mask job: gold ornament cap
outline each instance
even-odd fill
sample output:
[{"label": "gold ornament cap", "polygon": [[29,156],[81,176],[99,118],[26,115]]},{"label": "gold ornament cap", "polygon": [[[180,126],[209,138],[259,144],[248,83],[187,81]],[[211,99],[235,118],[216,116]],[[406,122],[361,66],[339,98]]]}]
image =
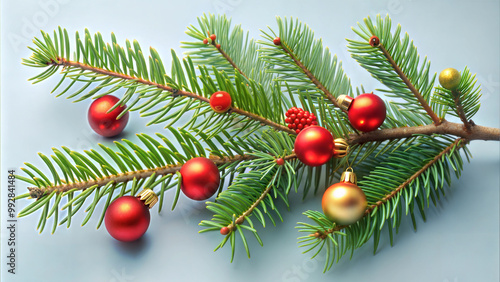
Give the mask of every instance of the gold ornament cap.
[{"label": "gold ornament cap", "polygon": [[355,185],[357,185],[357,177],[352,168],[350,167],[348,167],[342,174],[340,180],[340,182],[351,183]]},{"label": "gold ornament cap", "polygon": [[342,158],[346,156],[349,150],[349,145],[345,139],[342,138],[338,138],[334,140],[334,152],[333,157],[336,158]]},{"label": "gold ornament cap", "polygon": [[150,208],[151,209],[158,201],[158,196],[154,193],[152,189],[145,188],[147,189],[143,189],[137,196],[140,200],[144,202],[144,204]]},{"label": "gold ornament cap", "polygon": [[347,111],[351,104],[354,99],[354,98],[351,97],[346,95],[340,95],[336,100],[340,108]]},{"label": "gold ornament cap", "polygon": [[453,68],[447,68],[442,71],[439,75],[439,82],[443,88],[445,88],[449,90],[455,90],[459,85],[461,80],[461,76],[459,71]]}]

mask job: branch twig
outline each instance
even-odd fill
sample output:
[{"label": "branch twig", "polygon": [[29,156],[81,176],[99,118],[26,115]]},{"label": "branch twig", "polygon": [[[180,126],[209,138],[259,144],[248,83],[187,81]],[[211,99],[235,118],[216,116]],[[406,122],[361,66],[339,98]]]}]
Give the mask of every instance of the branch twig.
[{"label": "branch twig", "polygon": [[[69,61],[63,58],[58,58],[60,63],[50,63],[53,65],[57,65],[69,67],[79,68],[79,69],[91,71],[95,73],[101,74],[126,80],[132,80],[142,84],[147,85],[154,86],[160,89],[173,93],[178,96],[183,96],[209,103],[209,99],[205,97],[199,95],[195,93],[189,92],[179,89],[175,89],[171,87],[150,81],[111,71],[100,68],[94,67],[78,62],[73,61]],[[287,133],[296,135],[295,131],[290,129],[286,126],[279,124],[260,116],[255,114],[235,107],[231,107],[229,111],[252,119],[281,131],[287,132]]]},{"label": "branch twig", "polygon": [[290,57],[302,70],[306,75],[324,94],[335,106],[341,109],[345,113],[347,113],[347,111],[341,108],[336,99],[326,88],[309,70],[289,49],[289,47],[285,46],[284,42],[281,42],[281,47],[282,45],[283,49]]},{"label": "branch twig", "polygon": [[[380,206],[385,203],[392,198],[403,189],[408,186],[411,182],[419,176],[435,163],[442,158],[443,155],[448,153],[456,146],[462,147],[465,142],[464,138],[458,138],[451,144],[447,147],[415,173],[390,193],[385,196],[374,204],[368,207],[365,211],[364,216],[369,216],[375,208]],[[316,232],[310,235],[319,238],[324,239],[329,234],[343,229],[349,226],[347,225],[339,225],[327,230],[323,232]]]},{"label": "branch twig", "polygon": [[381,43],[376,47],[379,47],[382,52],[394,69],[399,76],[411,91],[431,118],[436,126],[442,122],[436,114],[435,114],[426,101],[404,73],[402,71],[392,57]]}]

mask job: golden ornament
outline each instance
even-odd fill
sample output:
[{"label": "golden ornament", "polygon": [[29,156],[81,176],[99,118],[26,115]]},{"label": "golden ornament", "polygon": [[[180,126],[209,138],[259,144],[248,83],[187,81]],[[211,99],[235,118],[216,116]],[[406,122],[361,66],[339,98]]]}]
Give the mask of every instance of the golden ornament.
[{"label": "golden ornament", "polygon": [[342,174],[340,182],[329,187],[325,192],[322,199],[322,205],[323,213],[331,220],[340,225],[348,225],[356,222],[363,216],[367,206],[367,202],[365,194],[357,185],[356,175],[350,167]]},{"label": "golden ornament", "polygon": [[151,189],[147,188],[145,189],[143,189],[137,196],[138,199],[139,197],[139,200],[143,201],[146,206],[150,209],[158,202],[158,197]]},{"label": "golden ornament", "polygon": [[461,76],[457,69],[451,68],[447,68],[440,73],[439,78],[439,82],[443,88],[445,88],[449,90],[454,90],[460,85]]}]

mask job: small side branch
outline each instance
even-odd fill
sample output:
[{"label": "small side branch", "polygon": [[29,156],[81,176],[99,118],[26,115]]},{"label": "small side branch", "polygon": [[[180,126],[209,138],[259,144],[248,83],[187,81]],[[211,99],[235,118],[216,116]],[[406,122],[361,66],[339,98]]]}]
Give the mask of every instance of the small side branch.
[{"label": "small side branch", "polygon": [[471,123],[468,121],[463,108],[462,102],[460,98],[461,94],[460,92],[456,90],[452,90],[452,95],[454,96],[454,100],[456,108],[456,111],[461,120],[462,121],[467,132],[470,132],[471,130]]},{"label": "small side branch", "polygon": [[402,71],[396,63],[392,57],[381,43],[377,47],[381,50],[384,55],[399,76],[403,81],[418,100],[422,106],[431,118],[436,126],[442,122],[437,115],[433,111],[421,94],[415,87],[408,78]]},{"label": "small side branch", "polygon": [[[37,199],[46,194],[50,194],[55,191],[58,193],[63,193],[74,189],[79,190],[83,190],[95,186],[102,187],[112,181],[115,183],[120,183],[132,181],[134,178],[138,180],[150,177],[154,173],[157,175],[162,175],[173,174],[180,170],[183,164],[177,164],[175,165],[168,165],[163,167],[144,170],[140,170],[117,174],[118,175],[113,175],[88,181],[71,183],[43,188],[35,187],[28,187],[29,193],[31,198],[35,198]],[[216,165],[220,165],[233,162],[237,162],[251,159],[255,157],[249,155],[237,155],[233,157],[226,157],[222,158],[215,156],[210,156],[210,159],[213,160]]]},{"label": "small side branch", "polygon": [[[461,147],[465,144],[465,140],[461,138],[457,138],[453,143],[448,146],[431,160],[395,189],[380,200],[374,204],[368,207],[365,211],[364,216],[369,216],[374,209],[386,203],[386,202],[394,197],[406,187],[415,179],[423,173],[430,167],[435,163],[441,159],[444,155],[448,153],[457,146]],[[327,230],[323,232],[316,232],[310,235],[318,238],[323,239],[329,234],[343,229],[349,226],[346,225],[339,225]]]},{"label": "small side branch", "polygon": [[214,40],[212,43],[212,44],[226,60],[230,63],[232,67],[236,70],[242,75],[246,78],[248,79],[248,78],[245,74],[235,63],[227,53],[223,51],[220,45],[219,44],[218,48]]},{"label": "small side branch", "polygon": [[281,42],[281,47],[282,45],[283,49],[290,57],[302,70],[311,81],[313,83],[323,92],[327,99],[329,99],[336,107],[341,109],[346,113],[348,112],[347,111],[341,108],[336,99],[316,77],[309,70],[294,54],[289,48],[288,46],[285,46],[284,42]]},{"label": "small side branch", "polygon": [[[52,63],[55,65],[78,68],[82,70],[92,71],[92,72],[112,77],[121,78],[119,79],[134,81],[141,84],[153,86],[163,90],[167,91],[176,95],[177,96],[182,96],[187,97],[208,103],[209,103],[209,99],[198,94],[178,89],[175,89],[171,87],[150,81],[111,71],[91,66],[78,62],[65,60],[64,58],[59,58],[60,63]],[[229,112],[235,113],[252,119],[257,121],[264,125],[269,126],[277,130],[286,132],[290,134],[296,134],[296,132],[281,124],[276,123],[263,117],[241,109],[233,107],[229,108]]]}]

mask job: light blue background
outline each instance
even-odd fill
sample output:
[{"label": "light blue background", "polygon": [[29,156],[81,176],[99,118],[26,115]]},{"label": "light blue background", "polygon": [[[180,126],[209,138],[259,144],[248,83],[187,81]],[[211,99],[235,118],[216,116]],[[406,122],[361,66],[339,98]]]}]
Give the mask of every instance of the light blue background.
[{"label": "light blue background", "polygon": [[[19,220],[17,233],[18,253],[18,267],[16,276],[5,273],[5,218],[2,214],[2,281],[327,281],[499,281],[499,142],[474,141],[469,148],[475,158],[466,166],[461,179],[453,181],[453,186],[438,206],[429,208],[427,224],[419,221],[418,232],[413,232],[409,219],[405,217],[392,249],[388,244],[387,234],[383,233],[379,251],[373,256],[371,243],[356,251],[353,260],[344,259],[326,274],[322,274],[322,260],[310,260],[297,246],[296,222],[305,220],[301,213],[307,209],[320,210],[320,195],[301,201],[297,195],[292,195],[290,212],[284,212],[284,223],[259,229],[265,247],[250,239],[252,259],[247,259],[242,245],[238,244],[235,262],[229,263],[230,247],[212,253],[221,238],[219,234],[198,234],[200,220],[212,217],[202,204],[182,197],[175,212],[153,213],[150,228],[144,238],[136,244],[121,244],[110,237],[104,228],[96,230],[96,216],[84,227],[78,227],[84,216],[79,214],[69,230],[61,226],[53,236],[48,232],[39,235],[35,229],[38,218],[37,214]],[[66,146],[78,150],[94,148],[98,142],[111,143],[92,132],[86,120],[88,102],[73,104],[62,98],[56,99],[49,94],[58,78],[33,86],[26,80],[39,71],[21,65],[21,58],[31,55],[26,47],[35,30],[51,31],[59,25],[68,29],[70,35],[88,28],[93,32],[100,31],[107,40],[111,31],[115,32],[121,44],[126,38],[138,40],[144,49],[153,45],[168,63],[171,47],[180,53],[179,42],[188,38],[183,32],[204,12],[224,12],[256,38],[267,25],[275,27],[275,16],[297,16],[312,27],[325,44],[343,61],[345,70],[355,85],[363,84],[367,90],[381,86],[347,54],[345,38],[355,37],[350,28],[367,16],[390,13],[394,23],[401,23],[419,48],[420,55],[428,55],[432,62],[432,70],[438,72],[447,67],[454,67],[460,70],[466,65],[477,74],[483,89],[482,108],[473,120],[480,125],[499,127],[499,1],[427,1],[405,0],[367,1],[256,1],[230,0],[190,1],[70,1],[66,0],[4,1],[1,7],[1,98],[2,213],[5,208],[5,172],[12,167],[18,169],[25,161],[41,164],[36,153],[50,154],[52,147]],[[136,141],[135,132],[164,132],[161,126],[145,128],[147,120],[133,113],[123,136]],[[18,193],[24,193],[26,185],[18,181]],[[18,211],[30,202],[18,201]]]}]

